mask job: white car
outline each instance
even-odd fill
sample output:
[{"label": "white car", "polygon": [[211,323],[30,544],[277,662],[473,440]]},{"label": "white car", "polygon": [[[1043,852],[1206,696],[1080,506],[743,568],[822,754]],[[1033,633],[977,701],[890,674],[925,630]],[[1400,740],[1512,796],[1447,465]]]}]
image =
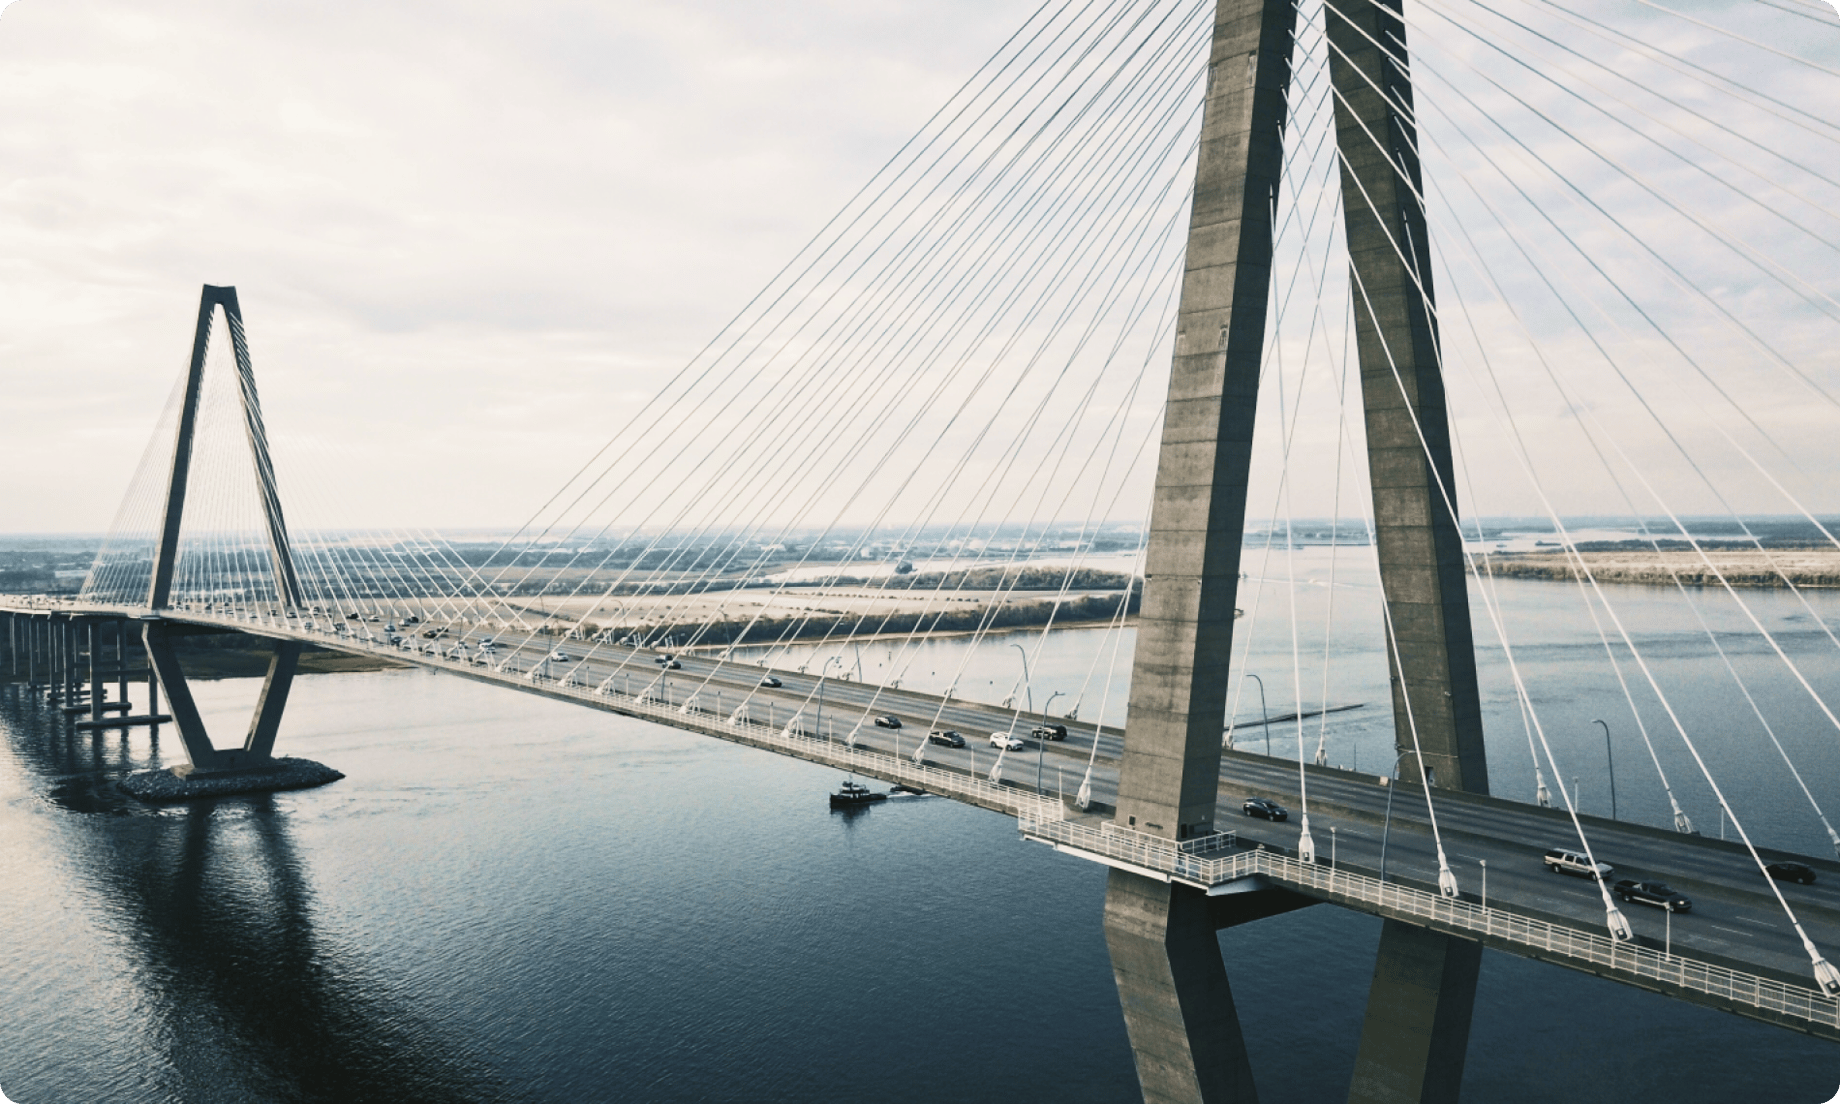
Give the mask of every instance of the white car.
[{"label": "white car", "polygon": [[990,736],[990,745],[1006,750],[1019,750],[1025,747],[1024,741],[1008,732],[993,732]]},{"label": "white car", "polygon": [[558,662],[572,662],[572,656],[559,649],[551,652],[548,659]]}]

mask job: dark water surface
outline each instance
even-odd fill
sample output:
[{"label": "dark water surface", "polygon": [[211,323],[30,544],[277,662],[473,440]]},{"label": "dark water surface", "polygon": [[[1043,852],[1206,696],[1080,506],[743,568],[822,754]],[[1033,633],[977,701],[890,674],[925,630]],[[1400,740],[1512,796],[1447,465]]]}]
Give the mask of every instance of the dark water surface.
[{"label": "dark water surface", "polygon": [[[0,690],[0,1085],[19,1104],[257,1101],[1133,1101],[1136,1084],[1100,929],[1102,869],[1017,840],[1013,820],[932,798],[834,816],[823,802],[836,772],[753,750],[423,671],[301,677],[282,732],[282,750],[335,765],[350,777],[318,791],[151,810],[113,794],[108,780],[176,753],[173,737],[74,734],[67,721],[14,688]],[[1840,1047],[1493,952],[1486,956],[1466,1079],[1468,1101],[1828,1101],[1840,1079]],[[1222,934],[1264,1101],[1344,1100],[1379,922],[1320,906]],[[242,730],[259,684],[246,680],[196,686],[220,743]]]}]

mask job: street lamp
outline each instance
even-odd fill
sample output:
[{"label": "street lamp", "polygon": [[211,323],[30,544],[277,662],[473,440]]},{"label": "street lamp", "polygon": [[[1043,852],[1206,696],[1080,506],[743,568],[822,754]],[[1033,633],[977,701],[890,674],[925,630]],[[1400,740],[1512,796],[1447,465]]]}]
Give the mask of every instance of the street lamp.
[{"label": "street lamp", "polygon": [[1025,693],[1027,694],[1028,710],[1032,715],[1034,712],[1032,702],[1032,691],[1028,669],[1026,652],[1019,643],[1010,642],[1009,646],[1018,650],[1022,662]]},{"label": "street lamp", "polygon": [[1612,808],[1612,820],[1617,819],[1616,802],[1616,793],[1614,779],[1614,759],[1609,730],[1606,722],[1597,718],[1594,722],[1603,728],[1606,745],[1606,753],[1609,770],[1609,779]]},{"label": "street lamp", "polygon": [[819,737],[823,737],[822,713],[824,682],[830,663],[841,663],[840,657],[833,656],[828,659],[821,669],[820,675],[817,686],[817,708],[816,733]]},{"label": "street lamp", "polygon": [[[1257,674],[1247,671],[1246,676],[1251,678],[1258,684],[1261,702],[1262,727],[1265,731],[1265,754],[1269,757],[1271,753],[1270,740],[1269,717],[1262,680]],[[1231,746],[1232,729],[1229,729],[1227,740],[1229,746]]]}]

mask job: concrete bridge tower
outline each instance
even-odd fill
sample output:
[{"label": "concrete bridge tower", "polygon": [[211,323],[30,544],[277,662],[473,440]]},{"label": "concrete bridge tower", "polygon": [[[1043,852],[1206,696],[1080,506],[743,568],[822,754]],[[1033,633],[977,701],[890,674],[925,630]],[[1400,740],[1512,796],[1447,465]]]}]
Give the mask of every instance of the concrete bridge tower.
[{"label": "concrete bridge tower", "polygon": [[206,285],[203,289],[175,437],[160,528],[152,568],[143,638],[149,663],[164,690],[190,766],[175,772],[186,776],[267,768],[273,764],[272,750],[302,646],[298,641],[280,638],[243,747],[217,750],[211,743],[174,650],[172,636],[181,630],[159,617],[169,606],[186,498],[208,346],[215,316],[221,307],[229,331],[244,424],[264,520],[276,595],[285,615],[303,607],[302,592],[293,559],[235,288]]},{"label": "concrete bridge tower", "polygon": [[[1116,816],[1118,827],[1180,841],[1213,831],[1259,369],[1265,336],[1295,18],[1291,0],[1217,0],[1199,156],[1166,417],[1160,452]],[[1464,568],[1455,517],[1451,459],[1428,257],[1401,0],[1326,0],[1359,358],[1399,749],[1403,779],[1481,793],[1487,785]],[[1308,902],[1273,889],[1227,908],[1194,889],[1115,869],[1109,873],[1104,925],[1143,1092],[1148,1102],[1252,1102],[1257,1097],[1215,931]],[[1479,945],[1388,921],[1383,932],[1350,1099],[1362,1103],[1455,1101],[1460,1084],[1480,954]]]}]

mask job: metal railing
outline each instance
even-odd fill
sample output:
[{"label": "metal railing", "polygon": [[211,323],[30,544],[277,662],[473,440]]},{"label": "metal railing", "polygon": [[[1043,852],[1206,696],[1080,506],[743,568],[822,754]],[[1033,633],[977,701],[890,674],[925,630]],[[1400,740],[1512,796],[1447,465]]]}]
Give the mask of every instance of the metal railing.
[{"label": "metal railing", "polygon": [[1205,888],[1256,875],[1319,898],[1385,916],[1417,921],[1452,933],[1479,936],[1538,951],[1581,968],[1662,983],[1754,1009],[1832,1029],[1840,1029],[1840,1001],[1817,990],[1617,940],[1608,935],[1530,917],[1299,859],[1268,850],[1240,851],[1228,856],[1206,858],[1182,852],[1174,841],[1059,819],[1038,821],[1020,816],[1018,825],[1025,837],[1044,840],[1167,875],[1173,880]]}]

